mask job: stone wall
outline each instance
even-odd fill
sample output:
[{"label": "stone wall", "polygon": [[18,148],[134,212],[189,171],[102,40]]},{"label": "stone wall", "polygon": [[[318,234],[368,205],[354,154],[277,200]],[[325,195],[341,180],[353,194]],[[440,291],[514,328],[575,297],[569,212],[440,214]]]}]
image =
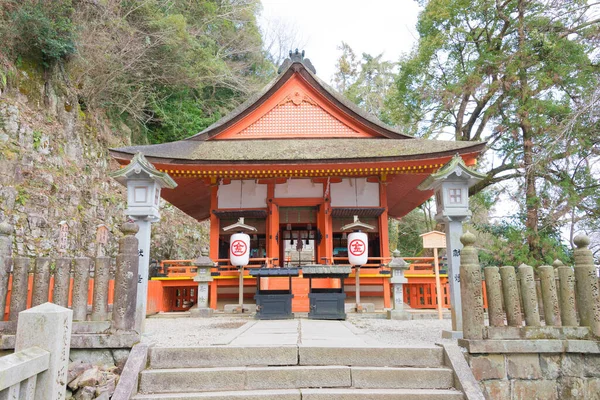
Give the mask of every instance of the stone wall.
[{"label": "stone wall", "polygon": [[467,358],[476,379],[478,380],[486,398],[496,400],[516,400],[529,399],[558,400],[583,399],[587,400],[600,399],[600,354],[579,353],[504,353],[502,354],[470,354]]},{"label": "stone wall", "polygon": [[[131,129],[121,122],[109,121],[101,110],[82,110],[77,98],[69,88],[68,78],[61,73],[45,73],[36,64],[23,61],[18,68],[0,63],[1,73],[12,78],[7,89],[0,92],[0,222],[7,222],[15,227],[14,256],[48,256],[56,251],[59,235],[59,223],[64,220],[69,228],[65,257],[96,256],[95,227],[100,224],[108,225],[111,234],[106,249],[106,256],[115,257],[119,232],[117,228],[124,220],[125,190],[106,174],[119,166],[108,156],[108,148],[130,145]],[[208,228],[165,203],[162,222],[153,225],[153,257],[190,259],[197,256],[202,245],[207,244]]]}]

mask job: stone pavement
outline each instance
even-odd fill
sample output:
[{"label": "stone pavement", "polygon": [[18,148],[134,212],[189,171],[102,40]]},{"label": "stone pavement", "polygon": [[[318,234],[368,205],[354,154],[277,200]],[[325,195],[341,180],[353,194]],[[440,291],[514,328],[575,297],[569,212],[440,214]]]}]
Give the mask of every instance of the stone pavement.
[{"label": "stone pavement", "polygon": [[372,338],[366,336],[358,335],[352,325],[343,321],[314,320],[304,319],[296,319],[292,320],[262,320],[249,322],[222,343],[235,346],[254,345],[299,345],[341,347],[359,347],[374,343]]}]

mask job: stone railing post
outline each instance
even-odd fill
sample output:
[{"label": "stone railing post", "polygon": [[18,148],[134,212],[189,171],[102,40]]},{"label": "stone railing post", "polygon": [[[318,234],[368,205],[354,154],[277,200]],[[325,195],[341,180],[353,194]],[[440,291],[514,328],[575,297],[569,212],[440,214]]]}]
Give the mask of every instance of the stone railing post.
[{"label": "stone railing post", "polygon": [[141,333],[141,326],[135,326],[136,305],[136,301],[138,281],[138,269],[139,263],[138,240],[134,235],[138,232],[138,228],[137,224],[128,222],[122,225],[121,230],[124,234],[119,243],[119,253],[116,259],[115,287],[112,320],[113,318],[113,329],[118,330],[131,330],[135,328]]},{"label": "stone railing post", "polygon": [[507,320],[509,326],[516,326],[520,327],[523,323],[520,302],[518,289],[515,270],[514,266],[503,266],[499,268],[502,281],[503,296]]},{"label": "stone railing post", "polygon": [[404,309],[404,296],[403,285],[408,282],[404,275],[404,271],[408,269],[409,265],[404,259],[400,257],[400,252],[397,250],[393,250],[393,257],[391,261],[388,265],[391,271],[390,282],[393,286],[392,296],[393,294],[393,309],[387,311],[387,318],[394,320],[407,320],[411,319],[411,314]]},{"label": "stone railing post", "polygon": [[553,264],[557,270],[558,278],[559,276],[560,296],[560,305],[561,321],[563,326],[578,326],[575,301],[575,278],[573,268],[564,265],[561,261],[557,260]]},{"label": "stone railing post", "polygon": [[13,274],[11,296],[9,321],[17,321],[19,313],[25,310],[27,306],[28,277],[31,260],[26,257],[16,257],[13,262]]},{"label": "stone railing post", "polygon": [[594,335],[600,336],[600,292],[597,273],[594,265],[592,252],[587,247],[590,242],[589,238],[584,235],[578,235],[573,239],[574,243],[577,247],[574,252],[575,264],[574,269],[576,281],[577,299],[577,304],[579,309],[580,321],[580,326],[588,326]]},{"label": "stone railing post", "polygon": [[38,375],[33,398],[59,400],[65,399],[72,324],[72,311],[51,303],[45,303],[22,312],[19,316],[15,344],[15,353],[36,346],[50,352],[49,366],[47,370]]},{"label": "stone railing post", "polygon": [[463,246],[461,253],[460,270],[461,279],[460,284],[462,303],[463,331],[463,338],[469,340],[483,339],[484,318],[481,269],[478,260],[477,250],[473,245],[476,239],[472,233],[466,232],[460,239]]},{"label": "stone railing post", "polygon": [[34,307],[42,304],[48,302],[49,296],[50,271],[51,259],[44,257],[40,257],[36,259],[33,279],[32,302],[31,306]]},{"label": "stone railing post", "polygon": [[539,309],[538,306],[538,300],[536,288],[536,284],[533,269],[533,267],[523,264],[518,267],[518,272],[521,283],[521,290],[526,326],[541,326]]},{"label": "stone railing post", "polygon": [[197,273],[193,280],[198,283],[197,294],[197,305],[190,310],[190,316],[195,317],[208,317],[212,316],[214,310],[209,307],[209,300],[208,296],[209,292],[209,283],[213,281],[211,274],[211,270],[214,266],[214,262],[210,258],[208,249],[201,249],[201,256],[193,263],[197,268]]},{"label": "stone railing post", "polygon": [[490,326],[500,327],[505,325],[504,320],[504,311],[502,305],[502,290],[499,269],[498,267],[485,267],[484,271],[488,308],[488,314]]},{"label": "stone railing post", "polygon": [[54,282],[53,297],[52,301],[53,303],[66,308],[68,306],[69,288],[70,284],[71,262],[71,258],[57,258],[55,261]]},{"label": "stone railing post", "polygon": [[554,270],[553,266],[540,266],[538,269],[538,273],[540,277],[541,288],[542,292],[542,298],[545,322],[547,326],[561,326],[560,311],[556,286]]},{"label": "stone railing post", "polygon": [[0,315],[0,321],[3,320],[8,291],[8,285],[10,273],[12,265],[12,237],[13,227],[7,223],[0,223],[0,309],[2,312]]},{"label": "stone railing post", "polygon": [[111,261],[110,257],[97,257],[95,260],[95,265],[93,299],[91,319],[93,321],[104,321],[108,320],[108,295],[110,275],[110,267]]},{"label": "stone railing post", "polygon": [[75,257],[75,263],[73,285],[72,305],[73,315],[73,321],[85,321],[87,317],[88,296],[89,286],[90,269],[91,259],[84,257]]}]

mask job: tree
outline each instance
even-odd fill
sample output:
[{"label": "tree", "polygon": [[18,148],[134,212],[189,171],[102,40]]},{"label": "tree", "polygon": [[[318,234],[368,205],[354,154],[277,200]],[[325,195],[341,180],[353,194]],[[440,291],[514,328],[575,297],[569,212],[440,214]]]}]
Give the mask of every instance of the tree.
[{"label": "tree", "polygon": [[342,52],[336,64],[337,69],[333,78],[334,87],[347,98],[359,106],[367,112],[385,120],[385,100],[390,94],[390,92],[393,88],[395,63],[383,59],[383,53],[375,56],[365,53],[362,54],[362,59],[358,60],[352,48],[346,43],[342,42],[338,49]]},{"label": "tree", "polygon": [[[575,123],[567,135],[564,125],[585,96],[598,83],[598,67],[591,58],[598,38],[599,20],[593,17],[599,3],[576,0],[567,2],[534,0],[432,0],[420,2],[424,7],[418,21],[419,43],[415,51],[400,62],[400,71],[395,81],[396,93],[388,101],[389,113],[394,122],[419,135],[433,137],[452,132],[455,140],[468,141],[487,140],[489,149],[502,161],[498,164],[486,165],[488,177],[472,189],[472,195],[491,185],[511,179],[517,181],[529,249],[534,255],[541,256],[540,235],[545,231],[554,231],[564,215],[595,194],[587,182],[592,170],[585,170],[577,160],[588,159],[585,148],[591,145],[594,129],[581,123]],[[573,178],[567,180],[563,173],[570,174]],[[557,170],[547,169],[552,165],[558,166]]]}]

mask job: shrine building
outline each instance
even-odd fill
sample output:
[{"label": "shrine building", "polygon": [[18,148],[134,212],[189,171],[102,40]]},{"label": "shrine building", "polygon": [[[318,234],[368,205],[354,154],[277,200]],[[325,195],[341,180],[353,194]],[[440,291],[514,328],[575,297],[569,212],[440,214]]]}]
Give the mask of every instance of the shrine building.
[{"label": "shrine building", "polygon": [[[245,223],[258,228],[251,236],[250,265],[284,266],[348,264],[346,234],[340,228],[353,221],[353,216],[374,227],[368,234],[368,268],[361,268],[362,297],[378,298],[389,308],[389,278],[380,267],[391,259],[388,238],[388,217],[400,218],[431,197],[433,191],[421,191],[416,187],[458,154],[468,166],[473,166],[485,143],[431,140],[414,138],[387,125],[361,110],[317,77],[311,62],[296,51],[283,63],[276,78],[260,92],[202,132],[183,140],[164,144],[135,146],[111,149],[111,155],[124,166],[139,152],[158,169],[169,174],[179,184],[174,190],[162,190],[161,197],[198,221],[210,220],[210,258],[218,264],[210,290],[210,306],[215,309],[229,298],[237,296],[237,271],[229,266],[229,239],[232,233],[221,229],[244,217]],[[307,310],[306,287],[301,278],[294,278],[294,311]],[[188,275],[187,279],[162,279],[160,291],[177,290],[180,298],[182,288],[193,289],[194,283]],[[252,298],[254,282],[250,275],[245,281],[248,300]],[[346,284],[347,294],[352,295],[352,274]],[[170,311],[178,308],[162,304],[156,310]],[[193,302],[193,290],[185,294]]]}]

